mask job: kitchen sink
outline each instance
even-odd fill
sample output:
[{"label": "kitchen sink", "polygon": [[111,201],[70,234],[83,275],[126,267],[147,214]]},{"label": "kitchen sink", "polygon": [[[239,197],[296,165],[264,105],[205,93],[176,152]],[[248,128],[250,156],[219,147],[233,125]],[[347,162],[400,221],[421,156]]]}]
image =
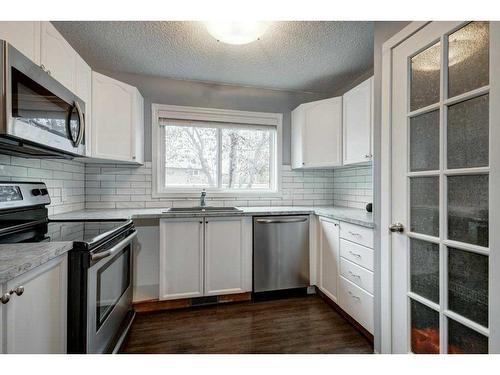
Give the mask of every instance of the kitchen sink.
[{"label": "kitchen sink", "polygon": [[202,206],[199,206],[195,207],[180,207],[170,208],[164,211],[166,213],[189,213],[212,212],[231,212],[235,213],[242,212],[242,210],[235,207],[226,207],[208,206],[200,207]]}]

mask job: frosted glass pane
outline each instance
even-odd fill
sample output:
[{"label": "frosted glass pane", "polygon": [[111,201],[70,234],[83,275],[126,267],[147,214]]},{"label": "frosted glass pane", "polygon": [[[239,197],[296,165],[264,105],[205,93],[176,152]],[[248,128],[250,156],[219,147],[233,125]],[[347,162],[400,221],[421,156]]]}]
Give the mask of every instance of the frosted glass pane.
[{"label": "frosted glass pane", "polygon": [[489,95],[484,95],[448,107],[447,143],[448,153],[448,168],[463,168],[488,166],[489,144]]},{"label": "frosted glass pane", "polygon": [[477,332],[459,323],[449,319],[448,322],[448,354],[488,354],[488,338]]},{"label": "frosted glass pane", "polygon": [[438,102],[440,95],[440,75],[441,53],[441,45],[439,41],[437,43],[416,55],[411,60],[410,110],[412,111]]},{"label": "frosted glass pane", "polygon": [[486,327],[488,327],[488,257],[483,255],[453,248],[448,248],[448,308],[453,311]]},{"label": "frosted glass pane", "polygon": [[439,169],[439,110],[434,111],[410,118],[410,170],[414,171],[435,170]]},{"label": "frosted glass pane", "polygon": [[410,231],[435,236],[439,236],[439,177],[414,177],[410,179]]},{"label": "frosted glass pane", "polygon": [[449,98],[489,84],[489,22],[471,22],[449,36],[448,59],[448,74]]},{"label": "frosted glass pane", "polygon": [[414,354],[439,354],[439,313],[424,305],[411,299],[411,349]]},{"label": "frosted glass pane", "polygon": [[488,208],[488,175],[468,175],[466,176],[452,176],[448,177],[448,237],[449,239],[487,247],[489,243],[488,238],[489,229]]},{"label": "frosted glass pane", "polygon": [[410,246],[410,263],[411,285],[411,291],[436,303],[439,303],[439,247],[437,244],[415,239],[411,239]]}]

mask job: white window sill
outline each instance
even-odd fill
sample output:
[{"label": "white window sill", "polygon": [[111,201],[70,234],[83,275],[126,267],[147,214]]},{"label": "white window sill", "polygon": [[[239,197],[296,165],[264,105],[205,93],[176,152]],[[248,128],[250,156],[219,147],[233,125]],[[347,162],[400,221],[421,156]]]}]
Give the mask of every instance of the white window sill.
[{"label": "white window sill", "polygon": [[[280,191],[257,191],[253,192],[249,191],[240,192],[228,191],[215,191],[205,190],[207,195],[205,197],[209,200],[213,198],[236,199],[252,198],[253,199],[261,197],[268,198],[275,198],[283,196]],[[173,191],[153,192],[152,195],[153,198],[177,199],[199,199],[203,188],[195,191]]]}]

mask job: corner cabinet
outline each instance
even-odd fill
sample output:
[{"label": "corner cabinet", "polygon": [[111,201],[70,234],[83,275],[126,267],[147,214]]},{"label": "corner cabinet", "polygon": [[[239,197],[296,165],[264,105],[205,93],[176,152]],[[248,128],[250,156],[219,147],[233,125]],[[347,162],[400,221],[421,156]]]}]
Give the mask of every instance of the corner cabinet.
[{"label": "corner cabinet", "polygon": [[342,97],[336,97],[328,99],[302,104],[292,111],[291,117],[292,151],[292,168],[318,168],[333,167],[342,165]]},{"label": "corner cabinet", "polygon": [[343,165],[358,164],[372,161],[372,138],[373,116],[373,77],[371,77],[343,95]]},{"label": "corner cabinet", "polygon": [[92,72],[92,145],[92,157],[117,162],[136,164],[142,164],[144,160],[143,143],[144,118],[143,99],[137,88],[96,72]]},{"label": "corner cabinet", "polygon": [[0,342],[3,338],[3,353],[12,354],[51,354],[66,353],[67,329],[67,258],[65,254],[19,276],[2,286],[2,294],[12,291],[9,301],[1,306],[3,318],[0,322],[2,326]]},{"label": "corner cabinet", "polygon": [[160,251],[159,300],[169,300],[250,292],[252,288],[252,220],[248,217],[200,217],[196,218],[186,218],[164,219],[160,220]]},{"label": "corner cabinet", "polygon": [[320,227],[319,252],[319,289],[335,302],[338,303],[338,286],[339,282],[338,278],[339,272],[339,262],[340,258],[339,251],[340,240],[339,233],[339,223],[340,222],[320,217],[319,220]]}]

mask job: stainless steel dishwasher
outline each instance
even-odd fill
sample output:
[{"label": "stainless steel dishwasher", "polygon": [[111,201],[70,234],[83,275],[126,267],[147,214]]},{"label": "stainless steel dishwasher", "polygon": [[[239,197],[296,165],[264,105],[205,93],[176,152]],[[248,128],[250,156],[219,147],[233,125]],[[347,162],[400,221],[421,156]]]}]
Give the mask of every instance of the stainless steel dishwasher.
[{"label": "stainless steel dishwasher", "polygon": [[309,287],[309,216],[301,215],[299,216],[282,216],[254,217],[253,234],[254,245],[253,258],[253,292],[262,292],[305,287]]}]

